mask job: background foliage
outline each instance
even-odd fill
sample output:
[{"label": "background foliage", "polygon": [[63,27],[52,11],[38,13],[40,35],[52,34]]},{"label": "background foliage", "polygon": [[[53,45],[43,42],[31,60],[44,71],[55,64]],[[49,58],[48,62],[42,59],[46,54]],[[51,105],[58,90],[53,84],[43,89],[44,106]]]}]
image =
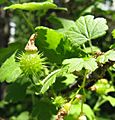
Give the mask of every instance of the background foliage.
[{"label": "background foliage", "polygon": [[[46,0],[35,0],[34,3],[30,0],[1,0],[0,4],[3,11],[6,10],[9,19],[5,17],[4,18],[16,24],[15,40],[13,43],[9,42],[6,48],[0,48],[0,66],[1,64],[0,73],[1,90],[0,101],[0,119],[21,120],[61,120],[61,116],[65,120],[79,120],[83,119],[94,120],[111,120],[115,119],[114,111],[115,112],[115,64],[115,45],[114,41],[115,37],[115,21],[114,23],[115,17],[115,1],[101,0]],[[35,53],[28,53],[24,49],[32,33],[37,33],[35,44],[37,47],[39,52],[35,55]],[[28,56],[28,59],[22,59],[23,55]],[[40,68],[36,66],[40,64]],[[30,62],[30,58],[32,57]]]}]

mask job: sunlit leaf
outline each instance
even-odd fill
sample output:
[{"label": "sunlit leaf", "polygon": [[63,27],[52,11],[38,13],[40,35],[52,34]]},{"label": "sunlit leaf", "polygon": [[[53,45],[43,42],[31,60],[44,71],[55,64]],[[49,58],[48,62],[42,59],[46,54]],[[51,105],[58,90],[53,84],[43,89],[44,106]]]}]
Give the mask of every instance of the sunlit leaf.
[{"label": "sunlit leaf", "polygon": [[15,42],[7,45],[9,46],[6,48],[0,48],[0,65],[9,57],[18,49],[22,50],[24,48],[25,42]]},{"label": "sunlit leaf", "polygon": [[[87,53],[92,53],[91,48],[92,47],[86,47],[88,48],[84,48],[83,51]],[[94,46],[92,46],[93,52],[100,52],[100,49],[98,47]]]},{"label": "sunlit leaf", "polygon": [[39,2],[32,2],[20,4],[13,4],[9,6],[4,8],[4,10],[11,9],[16,10],[14,9],[27,10],[27,11],[30,10],[28,11],[42,10],[47,11],[49,9],[53,9],[66,10],[67,12],[67,9],[65,8],[57,7],[57,5],[52,2],[54,1],[49,0],[51,1]]},{"label": "sunlit leaf", "polygon": [[115,104],[115,98],[111,96],[103,96],[104,99],[110,102],[110,103],[114,108]]},{"label": "sunlit leaf", "polygon": [[67,74],[63,74],[64,77],[65,75],[66,79],[62,82],[65,83],[67,87],[69,85],[73,83],[74,83],[77,77],[75,75],[66,73]]},{"label": "sunlit leaf", "polygon": [[68,71],[70,72],[79,71],[83,68],[83,64],[84,60],[81,58],[70,58],[72,59],[68,59],[64,60],[62,64],[64,65],[68,65]]},{"label": "sunlit leaf", "polygon": [[29,120],[29,112],[25,111],[26,112],[23,112],[18,116],[16,120],[24,120],[22,119],[26,120]]},{"label": "sunlit leaf", "polygon": [[59,73],[60,70],[56,70],[52,72],[43,80],[43,87],[41,89],[40,93],[44,94],[55,81],[58,73]]},{"label": "sunlit leaf", "polygon": [[29,120],[29,112],[27,111],[25,111],[21,113],[16,117],[15,116],[11,117],[11,120],[24,120],[22,119],[27,120]]},{"label": "sunlit leaf", "polygon": [[115,37],[115,28],[112,32],[112,35],[114,39]]},{"label": "sunlit leaf", "polygon": [[114,50],[110,50],[108,51],[104,54],[98,57],[97,60],[97,61],[101,63],[105,63],[109,61],[109,60],[114,61],[115,61],[115,51]]},{"label": "sunlit leaf", "polygon": [[115,43],[111,45],[110,48],[111,49],[115,49]]},{"label": "sunlit leaf", "polygon": [[63,61],[63,65],[67,65],[68,67],[68,72],[80,71],[80,69],[81,71],[84,67],[86,70],[93,71],[98,67],[96,61],[96,59],[92,58],[87,59],[79,58],[72,58],[70,59],[66,59]]},{"label": "sunlit leaf", "polygon": [[67,30],[71,27],[74,27],[76,25],[74,21],[68,19],[60,18],[55,18],[60,21],[64,28]]},{"label": "sunlit leaf", "polygon": [[88,16],[81,16],[76,22],[76,26],[72,27],[71,28],[67,33],[68,36],[70,40],[73,44],[74,45],[78,45],[78,46],[83,44],[84,43],[93,39],[95,39],[99,37],[104,35],[105,34],[107,29],[108,29],[108,26],[106,24],[106,19],[102,18],[95,18],[94,20],[94,16],[90,15],[86,15]]},{"label": "sunlit leaf", "polygon": [[39,34],[39,30],[45,30],[46,32],[46,36],[45,34],[46,40],[47,45],[48,43],[48,48],[51,49],[57,50],[56,49],[60,42],[63,37],[63,34],[60,33],[52,29],[46,27],[40,26],[41,27],[36,27],[36,29],[34,30],[38,31],[38,35]]},{"label": "sunlit leaf", "polygon": [[57,6],[51,2],[49,2],[45,1],[47,2],[40,2],[42,3],[34,2],[27,3],[19,4],[14,4],[4,8],[5,10],[10,9],[15,9],[28,10],[34,11],[35,10],[44,10],[42,9],[46,10],[50,9],[57,8]]},{"label": "sunlit leaf", "polygon": [[[76,120],[80,114],[81,108],[81,104],[75,104],[71,106],[69,113],[65,118],[64,120]],[[87,116],[89,120],[95,120],[95,116],[91,108],[89,108],[91,107],[86,104],[84,104],[83,111],[86,116]]]},{"label": "sunlit leaf", "polygon": [[19,63],[17,62],[15,62],[15,57],[14,59],[15,55],[14,53],[13,55],[4,62],[0,69],[0,82],[7,81],[9,84],[9,82],[13,82],[19,77],[22,72],[19,66]]},{"label": "sunlit leaf", "polygon": [[53,0],[46,0],[53,3],[55,1]]}]

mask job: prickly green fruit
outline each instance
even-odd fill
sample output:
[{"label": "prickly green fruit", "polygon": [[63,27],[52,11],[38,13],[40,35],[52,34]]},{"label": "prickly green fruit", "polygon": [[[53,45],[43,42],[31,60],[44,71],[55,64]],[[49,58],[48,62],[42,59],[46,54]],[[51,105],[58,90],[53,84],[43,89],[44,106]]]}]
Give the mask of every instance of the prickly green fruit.
[{"label": "prickly green fruit", "polygon": [[27,52],[25,53],[24,53],[20,56],[19,60],[20,58],[20,67],[25,74],[28,74],[39,73],[44,69],[45,65],[44,66],[45,62],[45,59],[40,57],[42,57],[42,55],[37,53],[38,52],[33,53]]},{"label": "prickly green fruit", "polygon": [[44,63],[45,65],[45,59],[41,57],[43,56],[37,52],[38,50],[36,46],[35,45],[36,34],[32,34],[30,37],[30,38],[26,46],[25,45],[25,50],[26,52],[22,54],[19,58],[20,62],[20,67],[25,74],[27,74],[31,75],[37,73],[41,73],[42,69],[43,70],[45,66]]},{"label": "prickly green fruit", "polygon": [[97,93],[103,95],[101,94],[106,94],[107,89],[111,87],[110,86],[107,80],[105,79],[102,79],[98,80],[98,82],[94,85],[95,89],[95,90]]}]

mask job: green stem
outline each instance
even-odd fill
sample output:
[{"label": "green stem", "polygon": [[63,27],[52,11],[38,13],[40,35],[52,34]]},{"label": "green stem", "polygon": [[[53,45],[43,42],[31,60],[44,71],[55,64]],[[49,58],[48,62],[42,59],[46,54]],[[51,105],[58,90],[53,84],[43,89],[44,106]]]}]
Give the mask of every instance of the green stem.
[{"label": "green stem", "polygon": [[86,49],[86,47],[84,43],[83,45],[83,49]]},{"label": "green stem", "polygon": [[70,102],[72,103],[75,99],[75,97],[79,92],[81,89],[81,87],[80,87],[72,98]]},{"label": "green stem", "polygon": [[111,71],[108,69],[108,73],[110,74],[112,84],[114,81],[114,77]]},{"label": "green stem", "polygon": [[94,111],[98,111],[99,107],[105,102],[108,100],[103,99],[103,101],[101,96],[100,96],[97,101],[94,107],[93,108]]},{"label": "green stem", "polygon": [[31,22],[30,21],[25,15],[22,11],[19,11],[20,14],[24,19],[32,31],[33,32],[35,32],[34,28]]},{"label": "green stem", "polygon": [[[85,86],[87,71],[86,70],[85,74],[82,85],[78,88],[80,89],[78,89],[73,97],[70,102],[73,102],[76,98],[75,97],[79,92],[82,88],[83,89],[83,93],[86,97],[85,92],[85,88],[84,90]],[[83,105],[84,101],[84,99],[82,104]],[[84,98],[85,98],[85,97],[84,96]],[[84,106],[82,106],[82,107],[83,107]],[[82,109],[83,111],[83,108]]]},{"label": "green stem", "polygon": [[91,49],[91,53],[93,53],[93,46],[91,40],[89,40],[89,45]]},{"label": "green stem", "polygon": [[86,97],[85,88],[86,78],[87,72],[86,70],[84,77],[83,82],[81,86],[81,87],[83,90],[83,98],[81,104],[81,115],[83,112],[83,105]]},{"label": "green stem", "polygon": [[38,25],[39,27],[41,23],[41,19],[39,15],[38,20]]},{"label": "green stem", "polygon": [[35,102],[35,96],[36,95],[32,94],[32,101],[33,107],[36,103]]},{"label": "green stem", "polygon": [[32,75],[29,75],[29,77],[31,81],[31,82],[33,85],[37,93],[38,93],[38,90],[34,81]]}]

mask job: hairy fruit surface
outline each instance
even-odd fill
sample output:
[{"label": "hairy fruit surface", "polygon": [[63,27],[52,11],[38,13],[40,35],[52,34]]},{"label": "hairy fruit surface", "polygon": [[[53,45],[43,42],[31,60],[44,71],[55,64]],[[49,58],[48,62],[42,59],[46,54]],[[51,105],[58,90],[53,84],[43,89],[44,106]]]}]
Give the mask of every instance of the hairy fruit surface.
[{"label": "hairy fruit surface", "polygon": [[34,53],[30,53],[26,52],[27,53],[23,53],[20,58],[20,67],[22,71],[26,74],[27,74],[42,73],[40,72],[44,69],[45,65],[44,66],[45,62],[45,58],[42,58],[42,55],[37,53],[38,52]]}]

